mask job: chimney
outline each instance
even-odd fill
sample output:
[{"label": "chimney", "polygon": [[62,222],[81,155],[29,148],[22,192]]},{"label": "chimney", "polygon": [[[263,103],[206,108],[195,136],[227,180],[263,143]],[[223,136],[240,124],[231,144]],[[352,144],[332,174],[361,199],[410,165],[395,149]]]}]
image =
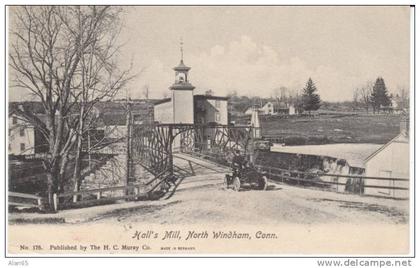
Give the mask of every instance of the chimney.
[{"label": "chimney", "polygon": [[409,118],[407,117],[403,117],[400,122],[400,133],[406,136],[410,135],[409,134]]}]

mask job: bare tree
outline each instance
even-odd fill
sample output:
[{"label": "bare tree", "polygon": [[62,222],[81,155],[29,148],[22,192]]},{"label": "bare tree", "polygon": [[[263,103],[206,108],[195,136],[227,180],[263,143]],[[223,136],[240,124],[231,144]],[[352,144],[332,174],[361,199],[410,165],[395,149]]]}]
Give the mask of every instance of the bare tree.
[{"label": "bare tree", "polygon": [[277,102],[286,101],[287,97],[287,95],[291,95],[287,87],[281,86],[281,87],[273,89],[271,97],[277,100]]},{"label": "bare tree", "polygon": [[150,99],[149,98],[149,86],[147,83],[145,86],[144,84],[143,91],[143,95],[146,100]]},{"label": "bare tree", "polygon": [[360,103],[360,90],[361,89],[357,88],[355,90],[354,88],[353,95],[353,100],[352,102],[353,110],[355,110],[359,107]]},{"label": "bare tree", "polygon": [[369,108],[371,105],[371,97],[373,90],[373,82],[369,81],[367,83],[359,88],[358,89],[358,93],[360,100],[361,103],[365,109],[367,114],[369,112]]},{"label": "bare tree", "polygon": [[408,109],[409,107],[409,91],[404,87],[400,86],[398,92],[399,90],[398,96],[399,94],[399,108],[404,109]]},{"label": "bare tree", "polygon": [[80,176],[80,156],[84,134],[92,127],[93,121],[92,110],[95,104],[101,100],[112,98],[119,89],[125,85],[129,78],[128,71],[119,71],[116,67],[115,57],[119,47],[115,43],[119,28],[118,16],[121,10],[105,6],[36,6],[24,7],[11,8],[14,23],[11,28],[11,41],[9,57],[15,88],[20,88],[28,91],[35,95],[42,104],[45,114],[45,120],[36,114],[26,110],[18,110],[19,114],[33,124],[44,136],[48,143],[48,153],[43,160],[45,170],[47,175],[48,195],[49,203],[52,204],[52,194],[63,191],[69,158],[75,158],[74,179],[78,180]]}]

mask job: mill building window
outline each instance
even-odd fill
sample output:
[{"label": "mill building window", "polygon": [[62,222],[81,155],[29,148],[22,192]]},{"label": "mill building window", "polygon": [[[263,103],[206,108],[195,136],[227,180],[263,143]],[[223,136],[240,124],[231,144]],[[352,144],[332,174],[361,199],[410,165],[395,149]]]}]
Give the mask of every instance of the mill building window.
[{"label": "mill building window", "polygon": [[217,112],[215,114],[215,120],[216,122],[220,122],[220,114],[221,113]]}]

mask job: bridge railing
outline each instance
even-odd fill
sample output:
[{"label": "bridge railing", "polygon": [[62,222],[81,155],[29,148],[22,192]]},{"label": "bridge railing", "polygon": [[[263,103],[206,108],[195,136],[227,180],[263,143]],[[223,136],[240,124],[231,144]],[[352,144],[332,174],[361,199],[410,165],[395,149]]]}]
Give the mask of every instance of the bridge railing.
[{"label": "bridge railing", "polygon": [[[166,181],[166,177],[168,174],[168,170],[165,170],[157,175],[152,179],[144,183],[99,188],[93,189],[88,189],[77,191],[54,194],[53,197],[53,207],[55,211],[63,208],[72,207],[88,206],[93,205],[120,200],[135,200],[139,198],[146,198],[153,192],[163,183]],[[66,202],[65,199],[72,200]],[[108,197],[103,195],[108,194]]]},{"label": "bridge railing", "polygon": [[[409,178],[383,177],[373,177],[357,175],[332,174],[320,172],[316,173],[285,169],[278,168],[261,165],[256,165],[259,170],[267,174],[269,178],[275,179],[285,183],[293,182],[299,185],[320,187],[324,189],[330,189],[338,191],[341,186],[342,192],[346,191],[363,195],[371,195],[404,199],[408,198],[409,192]],[[333,179],[329,181],[325,179],[329,177]]]},{"label": "bridge railing", "polygon": [[43,198],[39,196],[31,194],[22,193],[14,192],[8,192],[8,205],[14,207],[36,208],[37,208],[41,210],[43,207]]}]

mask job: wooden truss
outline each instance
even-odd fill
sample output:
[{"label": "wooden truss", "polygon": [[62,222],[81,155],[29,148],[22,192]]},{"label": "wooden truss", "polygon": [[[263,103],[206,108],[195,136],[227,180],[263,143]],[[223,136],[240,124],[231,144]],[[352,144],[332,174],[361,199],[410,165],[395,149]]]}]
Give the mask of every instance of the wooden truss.
[{"label": "wooden truss", "polygon": [[252,149],[252,128],[247,126],[235,126],[217,125],[211,126],[207,125],[185,124],[144,124],[140,125],[134,125],[131,132],[132,140],[130,148],[132,160],[133,163],[139,163],[149,171],[156,175],[168,170],[173,175],[173,155],[174,141],[177,140],[181,152],[195,154],[207,155],[219,160],[227,160],[226,158],[230,156],[233,150],[239,150],[245,154],[250,154]]}]

